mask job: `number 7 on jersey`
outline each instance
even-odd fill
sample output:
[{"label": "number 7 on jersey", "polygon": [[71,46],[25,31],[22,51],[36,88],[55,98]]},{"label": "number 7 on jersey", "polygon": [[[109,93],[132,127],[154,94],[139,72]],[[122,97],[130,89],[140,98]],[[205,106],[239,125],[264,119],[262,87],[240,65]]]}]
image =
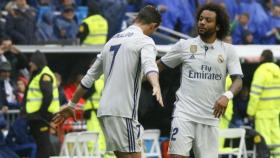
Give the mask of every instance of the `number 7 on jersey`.
[{"label": "number 7 on jersey", "polygon": [[110,74],[114,64],[115,58],[121,45],[121,44],[117,45],[114,45],[110,47],[110,52],[113,52],[113,57],[109,72],[108,77]]}]

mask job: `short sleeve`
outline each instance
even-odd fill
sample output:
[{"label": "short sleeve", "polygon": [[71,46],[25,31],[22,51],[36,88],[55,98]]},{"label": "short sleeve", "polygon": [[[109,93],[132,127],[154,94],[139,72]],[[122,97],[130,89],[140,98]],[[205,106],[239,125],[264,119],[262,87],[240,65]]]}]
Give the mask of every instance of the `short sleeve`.
[{"label": "short sleeve", "polygon": [[229,48],[227,56],[227,69],[229,74],[232,75],[239,75],[243,76],[243,75],[240,62],[239,57],[233,46],[229,47]]},{"label": "short sleeve", "polygon": [[158,68],[156,64],[156,58],[157,52],[156,48],[154,44],[148,44],[144,46],[141,50],[141,60],[142,68],[144,72],[144,74],[146,74],[150,72],[158,72]]},{"label": "short sleeve", "polygon": [[172,47],[170,52],[169,52],[160,59],[163,64],[168,67],[173,68],[174,68],[180,64],[181,64],[182,60],[181,47],[181,41],[178,42],[174,45]]},{"label": "short sleeve", "polygon": [[101,53],[97,55],[97,58],[94,63],[91,67],[87,72],[87,73],[83,78],[81,81],[81,85],[85,88],[87,88],[87,89],[92,87],[93,82],[98,79],[103,72],[103,64],[102,51]]}]

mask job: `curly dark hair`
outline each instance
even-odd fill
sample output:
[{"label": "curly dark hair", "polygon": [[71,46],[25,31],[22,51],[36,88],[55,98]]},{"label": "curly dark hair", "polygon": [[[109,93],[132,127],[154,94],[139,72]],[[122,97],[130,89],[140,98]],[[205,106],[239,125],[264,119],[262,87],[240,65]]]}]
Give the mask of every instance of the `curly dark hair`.
[{"label": "curly dark hair", "polygon": [[230,23],[228,14],[227,13],[224,8],[220,5],[218,4],[211,3],[204,5],[198,10],[196,19],[198,23],[201,13],[205,10],[208,10],[216,13],[216,25],[219,26],[219,30],[217,32],[217,38],[221,40],[223,40],[229,32],[230,25],[228,24]]}]

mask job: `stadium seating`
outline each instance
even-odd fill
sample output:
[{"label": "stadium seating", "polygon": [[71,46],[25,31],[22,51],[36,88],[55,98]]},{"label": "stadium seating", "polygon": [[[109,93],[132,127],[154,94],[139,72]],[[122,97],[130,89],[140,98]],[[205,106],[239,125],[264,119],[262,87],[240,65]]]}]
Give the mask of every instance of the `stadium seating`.
[{"label": "stadium seating", "polygon": [[[230,158],[232,158],[232,154],[233,155],[237,156],[237,158],[247,158],[247,154],[245,140],[245,136],[246,132],[245,129],[239,128],[230,128],[228,129],[224,129],[219,131],[219,137],[227,139],[230,139],[230,148],[223,148],[219,150],[219,156],[225,155],[229,155]],[[235,138],[239,138],[240,140],[238,148],[233,148],[232,143],[232,139],[237,139]]]},{"label": "stadium seating", "polygon": [[79,134],[78,132],[71,132],[73,133],[69,133],[65,135],[65,138],[63,143],[62,146],[60,153],[60,156],[76,156],[80,155],[80,150],[78,150],[78,144],[77,142]]},{"label": "stadium seating", "polygon": [[52,8],[48,6],[40,6],[39,8],[38,6],[37,19],[37,23],[39,23],[43,20],[42,19],[43,14],[48,12],[52,12]]},{"label": "stadium seating", "polygon": [[[79,150],[80,156],[85,157],[97,158],[101,158],[101,154],[100,154],[98,146],[98,139],[99,133],[93,132],[81,132],[79,136],[77,141],[79,144],[78,149],[79,147]],[[90,146],[89,144],[90,142]]]},{"label": "stadium seating", "polygon": [[70,158],[68,157],[75,158],[101,158],[101,155],[99,151],[98,145],[99,144],[95,142],[98,142],[98,133],[94,132],[71,132],[73,133],[68,133],[65,137],[60,153],[60,156],[51,156],[51,158]]}]

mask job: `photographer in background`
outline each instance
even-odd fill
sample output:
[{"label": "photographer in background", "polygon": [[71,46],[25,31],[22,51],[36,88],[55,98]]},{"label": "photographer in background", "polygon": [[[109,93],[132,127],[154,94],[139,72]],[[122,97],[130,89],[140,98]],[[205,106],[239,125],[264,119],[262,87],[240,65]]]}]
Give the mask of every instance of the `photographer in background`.
[{"label": "photographer in background", "polygon": [[14,82],[20,75],[20,73],[26,77],[27,75],[28,77],[28,61],[25,55],[24,55],[13,45],[12,40],[8,37],[4,37],[0,39],[0,62],[4,62],[8,61],[11,65],[12,69],[11,74],[11,78]]}]

